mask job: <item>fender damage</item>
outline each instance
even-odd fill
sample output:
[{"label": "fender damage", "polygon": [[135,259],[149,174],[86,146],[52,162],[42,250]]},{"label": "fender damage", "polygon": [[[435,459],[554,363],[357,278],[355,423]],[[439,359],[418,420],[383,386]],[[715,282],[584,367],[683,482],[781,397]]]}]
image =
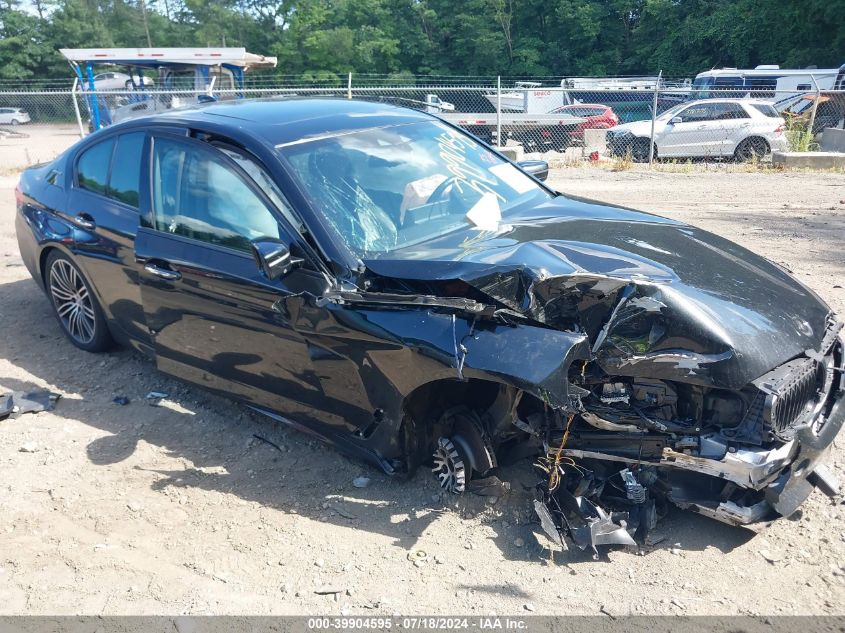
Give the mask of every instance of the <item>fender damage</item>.
[{"label": "fender damage", "polygon": [[[567,541],[595,552],[597,545],[642,543],[669,502],[733,525],[755,526],[794,512],[816,486],[833,495],[838,485],[819,463],[844,420],[841,327],[821,300],[777,266],[719,238],[671,221],[627,222],[602,243],[549,238],[567,222],[534,218],[508,230],[523,239],[460,246],[461,256],[450,255],[420,268],[413,253],[406,261],[367,262],[366,291],[333,294],[322,301],[392,310],[414,306],[443,321],[437,351],[448,356],[457,380],[496,379],[509,394],[486,407],[461,442],[450,442],[447,449],[467,461],[493,467],[511,451],[524,455],[526,445],[534,448],[539,479],[535,506],[543,529],[565,548]],[[568,235],[594,233],[598,223],[581,219],[566,226]],[[524,238],[545,224],[542,240]]]}]

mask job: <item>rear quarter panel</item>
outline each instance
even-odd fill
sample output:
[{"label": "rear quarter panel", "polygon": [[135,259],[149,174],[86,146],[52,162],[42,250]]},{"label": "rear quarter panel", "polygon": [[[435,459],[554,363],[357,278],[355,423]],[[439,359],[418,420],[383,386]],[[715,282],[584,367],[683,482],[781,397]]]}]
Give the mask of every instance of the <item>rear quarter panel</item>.
[{"label": "rear quarter panel", "polygon": [[50,164],[29,169],[22,173],[17,189],[17,211],[15,219],[16,236],[23,261],[28,270],[37,283],[44,289],[42,265],[42,254],[45,248],[55,247],[67,252],[71,251],[73,244],[73,234],[71,225],[60,216],[65,204],[66,195],[62,187],[50,184],[46,179],[52,171],[62,171],[63,163],[58,160]]}]

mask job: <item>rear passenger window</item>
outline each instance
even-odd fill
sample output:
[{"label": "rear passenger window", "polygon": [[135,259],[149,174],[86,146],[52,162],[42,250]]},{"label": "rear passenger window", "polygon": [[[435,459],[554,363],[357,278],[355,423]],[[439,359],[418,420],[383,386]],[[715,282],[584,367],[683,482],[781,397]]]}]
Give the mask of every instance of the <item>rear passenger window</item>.
[{"label": "rear passenger window", "polygon": [[773,106],[767,104],[763,104],[751,103],[750,106],[764,115],[771,118],[781,118],[781,116]]},{"label": "rear passenger window", "polygon": [[79,186],[97,193],[105,194],[108,180],[110,162],[114,143],[114,139],[108,139],[91,147],[82,153],[77,164],[77,174]]},{"label": "rear passenger window", "polygon": [[740,104],[734,103],[723,103],[717,109],[717,118],[721,120],[740,119],[750,118],[748,114]]},{"label": "rear passenger window", "polygon": [[120,135],[117,139],[117,144],[114,154],[114,162],[111,173],[107,195],[130,206],[137,208],[139,203],[139,186],[143,147],[145,136],[144,131]]}]

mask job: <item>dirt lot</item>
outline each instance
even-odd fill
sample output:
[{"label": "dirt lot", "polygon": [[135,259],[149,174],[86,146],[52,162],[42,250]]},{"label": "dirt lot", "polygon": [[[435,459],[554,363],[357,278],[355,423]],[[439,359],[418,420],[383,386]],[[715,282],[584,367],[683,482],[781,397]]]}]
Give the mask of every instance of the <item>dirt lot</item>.
[{"label": "dirt lot", "polygon": [[18,126],[3,126],[0,130],[0,175],[8,175],[19,169],[52,159],[80,138],[78,125],[74,124],[27,124]]},{"label": "dirt lot", "polygon": [[[81,353],[63,339],[44,298],[20,263],[12,225],[14,177],[0,179],[0,390],[52,389],[64,394],[55,411],[0,422],[0,530],[0,613],[85,614],[520,613],[845,614],[845,509],[815,492],[800,517],[782,521],[758,536],[677,510],[661,523],[645,556],[625,549],[609,550],[598,563],[578,551],[551,556],[529,510],[531,474],[527,465],[505,471],[514,492],[501,499],[441,497],[430,474],[422,471],[409,483],[395,481],[230,402],[164,377],[151,363],[126,350],[98,356]],[[840,174],[728,173],[702,166],[691,173],[613,172],[590,168],[555,171],[553,181],[562,191],[659,212],[715,231],[785,264],[840,312],[845,311],[845,178]],[[839,477],[845,480],[845,437],[839,438],[830,459]],[[152,389],[171,394],[166,406],[150,407],[143,396]],[[420,549],[428,553],[428,563],[415,567],[407,554]],[[372,478],[368,488],[355,488],[351,481],[362,474]],[[282,452],[254,438],[255,433],[277,443]],[[111,403],[115,395],[131,398],[127,407]],[[321,588],[341,591],[328,596],[314,593]]]}]

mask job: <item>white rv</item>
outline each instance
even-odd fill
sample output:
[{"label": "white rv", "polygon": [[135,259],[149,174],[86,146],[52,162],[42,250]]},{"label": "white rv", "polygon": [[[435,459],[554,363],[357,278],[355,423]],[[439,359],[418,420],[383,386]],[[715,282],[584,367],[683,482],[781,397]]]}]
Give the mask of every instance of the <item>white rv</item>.
[{"label": "white rv", "polygon": [[782,69],[777,65],[761,65],[751,69],[724,68],[698,73],[692,85],[690,99],[723,98],[754,98],[770,100],[776,104],[782,101],[792,100],[795,96],[806,93],[833,89],[839,69],[821,69],[815,68],[793,69]]}]

